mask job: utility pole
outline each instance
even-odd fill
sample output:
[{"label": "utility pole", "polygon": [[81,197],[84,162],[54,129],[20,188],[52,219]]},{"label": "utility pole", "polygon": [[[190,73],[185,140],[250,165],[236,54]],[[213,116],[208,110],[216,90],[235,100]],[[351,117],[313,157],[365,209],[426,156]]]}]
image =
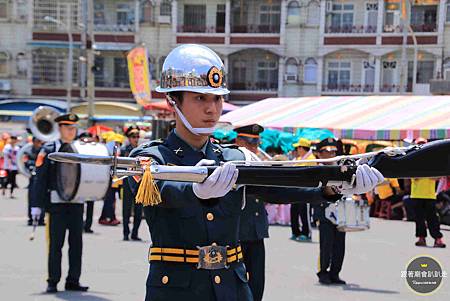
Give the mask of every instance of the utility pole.
[{"label": "utility pole", "polygon": [[86,23],[87,29],[87,33],[90,40],[90,47],[87,47],[86,53],[87,59],[87,89],[88,111],[88,126],[92,125],[93,121],[93,118],[95,114],[95,106],[94,102],[95,94],[95,81],[94,74],[92,69],[94,65],[94,54],[93,50],[94,40],[93,29],[94,25],[93,18],[93,1],[83,0],[86,4],[86,8],[85,13],[87,21]]}]

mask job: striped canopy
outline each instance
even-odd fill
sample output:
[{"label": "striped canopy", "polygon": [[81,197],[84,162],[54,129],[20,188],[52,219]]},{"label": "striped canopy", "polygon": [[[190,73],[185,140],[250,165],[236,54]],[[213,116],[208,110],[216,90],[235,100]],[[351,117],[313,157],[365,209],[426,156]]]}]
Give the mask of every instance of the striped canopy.
[{"label": "striped canopy", "polygon": [[283,129],[292,131],[297,128],[319,128],[331,130],[339,138],[395,140],[422,137],[429,139],[450,138],[450,96],[399,96],[360,96],[281,98],[269,98],[241,108],[226,114],[222,116],[221,121],[232,123],[234,127],[256,123],[266,127]]}]

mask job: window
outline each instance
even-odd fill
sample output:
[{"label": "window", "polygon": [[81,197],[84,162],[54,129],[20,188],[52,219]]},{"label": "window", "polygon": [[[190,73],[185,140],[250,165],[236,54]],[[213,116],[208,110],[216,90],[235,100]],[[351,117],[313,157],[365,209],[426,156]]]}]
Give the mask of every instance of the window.
[{"label": "window", "polygon": [[[65,87],[66,83],[67,60],[68,54],[67,50],[59,50],[42,48],[44,49],[37,49],[32,52],[32,84],[53,85],[61,85]],[[77,51],[74,51],[73,56],[72,77],[73,83],[78,83],[78,61],[76,58],[79,56]]]},{"label": "window", "polygon": [[304,83],[309,83],[311,84],[316,83],[317,79],[317,63],[313,58],[309,58],[305,61],[304,70]]},{"label": "window", "polygon": [[446,13],[446,22],[450,22],[450,0],[447,0]]},{"label": "window", "polygon": [[105,59],[105,58],[100,56],[96,56],[94,60],[94,65],[93,70],[95,81],[95,86],[98,87],[104,87],[113,86],[107,84],[104,73]]},{"label": "window", "polygon": [[162,0],[160,6],[160,15],[163,16],[171,16],[171,4],[169,0]]},{"label": "window", "polygon": [[16,9],[16,18],[17,20],[22,22],[26,22],[28,17],[28,1],[24,0],[17,0]]},{"label": "window", "polygon": [[155,11],[155,7],[151,1],[145,1],[140,3],[140,22],[143,23],[149,23],[154,22],[155,18],[155,14],[154,16]]},{"label": "window", "polygon": [[[163,68],[163,65],[166,58],[166,56],[161,56],[163,57],[160,57],[159,61],[159,65],[158,70],[159,74],[160,74]],[[160,76],[159,78],[154,78],[152,79],[159,80]]]},{"label": "window", "polygon": [[434,61],[419,61],[417,65],[417,77],[416,82],[419,84],[429,84],[430,80],[434,78]]},{"label": "window", "polygon": [[206,5],[184,5],[184,26],[183,32],[206,32]]},{"label": "window", "polygon": [[129,88],[128,70],[126,58],[118,57],[120,58],[116,57],[114,59],[114,86],[116,87],[125,88]]},{"label": "window", "polygon": [[446,58],[444,61],[444,75],[443,73],[445,80],[450,80],[450,58]]},{"label": "window", "polygon": [[400,15],[399,4],[397,3],[390,3],[388,4],[386,3],[384,19],[384,31],[387,32],[392,32],[396,31],[398,26],[399,26],[400,20]]},{"label": "window", "polygon": [[233,62],[232,67],[232,72],[231,76],[232,82],[232,88],[238,90],[245,90],[246,88],[246,64],[247,64],[245,60],[237,60]]},{"label": "window", "polygon": [[94,3],[94,25],[101,25],[106,23],[105,20],[104,4],[102,3]]},{"label": "window", "polygon": [[411,26],[414,31],[423,32],[432,32],[436,31],[437,27],[437,5],[413,5],[411,8]]},{"label": "window", "polygon": [[261,61],[257,63],[257,81],[256,86],[258,90],[273,90],[278,88],[278,65],[276,61],[264,60],[266,61]]},{"label": "window", "polygon": [[[35,0],[33,6],[34,10],[33,17],[34,26],[37,28],[52,29],[65,30],[64,24],[68,24],[68,22],[71,22],[72,28],[78,27],[79,19],[79,11],[78,1],[70,2],[66,2],[47,0]],[[61,22],[63,24],[57,24],[44,20],[45,16],[49,16]]]},{"label": "window", "polygon": [[378,15],[378,3],[366,3],[366,9],[365,14],[366,12],[365,21],[365,32],[369,32],[372,33],[376,32]]},{"label": "window", "polygon": [[6,19],[8,16],[8,1],[4,0],[1,0],[0,3],[0,19]]},{"label": "window", "polygon": [[297,61],[293,58],[289,58],[286,63],[286,67],[285,80],[289,82],[296,82],[298,77],[298,66]]},{"label": "window", "polygon": [[0,52],[0,75],[8,75],[9,68],[8,67],[9,56],[7,52]]},{"label": "window", "polygon": [[260,31],[258,32],[279,32],[280,24],[280,5],[261,5],[260,8]]},{"label": "window", "polygon": [[335,61],[331,62],[328,62],[328,78],[327,84],[329,89],[345,89],[350,87],[351,75],[351,63],[346,61]]},{"label": "window", "polygon": [[396,66],[397,68],[397,62],[395,61],[383,61],[383,75],[382,73],[383,81],[383,86],[386,87],[392,86],[397,84],[397,71]]},{"label": "window", "polygon": [[226,15],[225,9],[226,11],[226,6],[222,4],[218,4],[217,6],[216,17],[216,32],[221,33],[225,32],[225,24],[226,18],[225,13]]},{"label": "window", "polygon": [[348,30],[351,30],[353,26],[353,10],[354,6],[353,4],[349,4],[333,3],[332,7],[331,26],[332,28]]},{"label": "window", "polygon": [[133,12],[131,9],[129,4],[118,4],[117,7],[116,12],[117,16],[116,23],[118,25],[128,25],[133,24],[133,18],[134,20]]},{"label": "window", "polygon": [[300,24],[300,7],[298,2],[296,1],[291,1],[290,3],[289,1],[287,12],[287,24],[291,25],[295,25]]},{"label": "window", "polygon": [[308,6],[307,9],[307,24],[310,25],[319,25],[320,19],[320,9],[319,4],[315,1],[311,1]]},{"label": "window", "polygon": [[16,57],[16,72],[17,76],[21,77],[25,77],[27,76],[27,72],[28,66],[26,59],[26,55],[23,53],[18,53]]},{"label": "window", "polygon": [[375,66],[373,63],[366,61],[363,62],[364,76],[364,81],[363,83],[364,87],[364,91],[372,91],[375,81]]}]

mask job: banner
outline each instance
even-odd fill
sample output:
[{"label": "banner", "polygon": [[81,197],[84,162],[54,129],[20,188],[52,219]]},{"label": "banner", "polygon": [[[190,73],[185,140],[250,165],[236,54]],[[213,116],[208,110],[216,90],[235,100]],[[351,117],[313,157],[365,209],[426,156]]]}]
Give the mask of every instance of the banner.
[{"label": "banner", "polygon": [[128,53],[127,57],[129,76],[131,90],[137,103],[143,106],[151,102],[150,76],[148,62],[147,51],[143,46],[139,46],[134,48]]}]

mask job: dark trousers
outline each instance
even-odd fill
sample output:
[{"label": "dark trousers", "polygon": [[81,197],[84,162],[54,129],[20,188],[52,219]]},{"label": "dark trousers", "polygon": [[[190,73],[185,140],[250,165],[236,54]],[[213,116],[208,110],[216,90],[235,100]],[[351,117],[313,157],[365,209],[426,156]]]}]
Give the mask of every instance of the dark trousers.
[{"label": "dark trousers", "polygon": [[319,225],[320,247],[320,269],[318,273],[319,277],[323,274],[329,273],[331,277],[337,277],[342,268],[344,258],[345,250],[345,232],[338,231],[336,226],[330,222],[326,220],[321,219]]},{"label": "dark trousers", "polygon": [[244,262],[249,276],[249,284],[251,291],[253,295],[253,300],[258,301],[262,300],[263,296],[265,280],[265,250],[264,241],[263,239],[254,241],[241,242],[243,253]]},{"label": "dark trousers", "polygon": [[105,196],[101,215],[100,219],[109,219],[114,220],[116,219],[115,212],[115,197],[116,193],[118,190],[118,188],[115,188],[109,187]]},{"label": "dark trousers", "polygon": [[132,213],[132,208],[134,212],[133,219],[133,228],[131,233],[132,237],[137,237],[142,218],[142,208],[143,208],[142,204],[136,204],[134,201],[134,197],[130,189],[129,185],[125,182],[122,189],[123,207],[122,214],[123,212],[123,235],[127,237],[130,233],[129,224],[130,217]]},{"label": "dark trousers", "polygon": [[[32,224],[31,207],[32,197],[34,197],[33,186],[33,185],[35,178],[33,175],[29,180],[28,191],[27,197],[28,199],[28,222]],[[38,224],[43,224],[44,222],[45,212],[42,212],[38,222],[40,223]]]},{"label": "dark trousers", "polygon": [[13,189],[17,187],[16,180],[17,170],[8,170],[7,183],[8,184],[10,184],[10,190],[11,196],[15,190]]},{"label": "dark trousers", "polygon": [[440,226],[438,216],[435,205],[437,203],[433,200],[429,199],[413,199],[415,206],[415,213],[416,217],[415,221],[416,225],[416,237],[427,237],[427,225],[429,230],[430,234],[434,239],[438,238],[442,238],[443,235],[440,231]]},{"label": "dark trousers", "polygon": [[84,229],[86,230],[90,230],[92,225],[93,217],[94,205],[94,201],[86,201],[86,216],[84,224]]},{"label": "dark trousers", "polygon": [[[290,214],[291,226],[292,235],[297,236],[304,235],[308,237],[309,237],[310,233],[309,223],[308,216],[308,208],[306,203],[297,203],[295,204],[291,204],[290,210]],[[302,223],[302,227],[300,232],[300,230],[299,219],[299,215]]]},{"label": "dark trousers", "polygon": [[49,211],[47,223],[49,249],[48,262],[48,284],[55,285],[60,281],[61,275],[61,266],[62,250],[65,239],[66,231],[68,231],[69,255],[69,271],[65,282],[78,283],[81,274],[82,252],[83,211],[84,206],[81,204],[60,204],[56,205],[52,205]]}]

